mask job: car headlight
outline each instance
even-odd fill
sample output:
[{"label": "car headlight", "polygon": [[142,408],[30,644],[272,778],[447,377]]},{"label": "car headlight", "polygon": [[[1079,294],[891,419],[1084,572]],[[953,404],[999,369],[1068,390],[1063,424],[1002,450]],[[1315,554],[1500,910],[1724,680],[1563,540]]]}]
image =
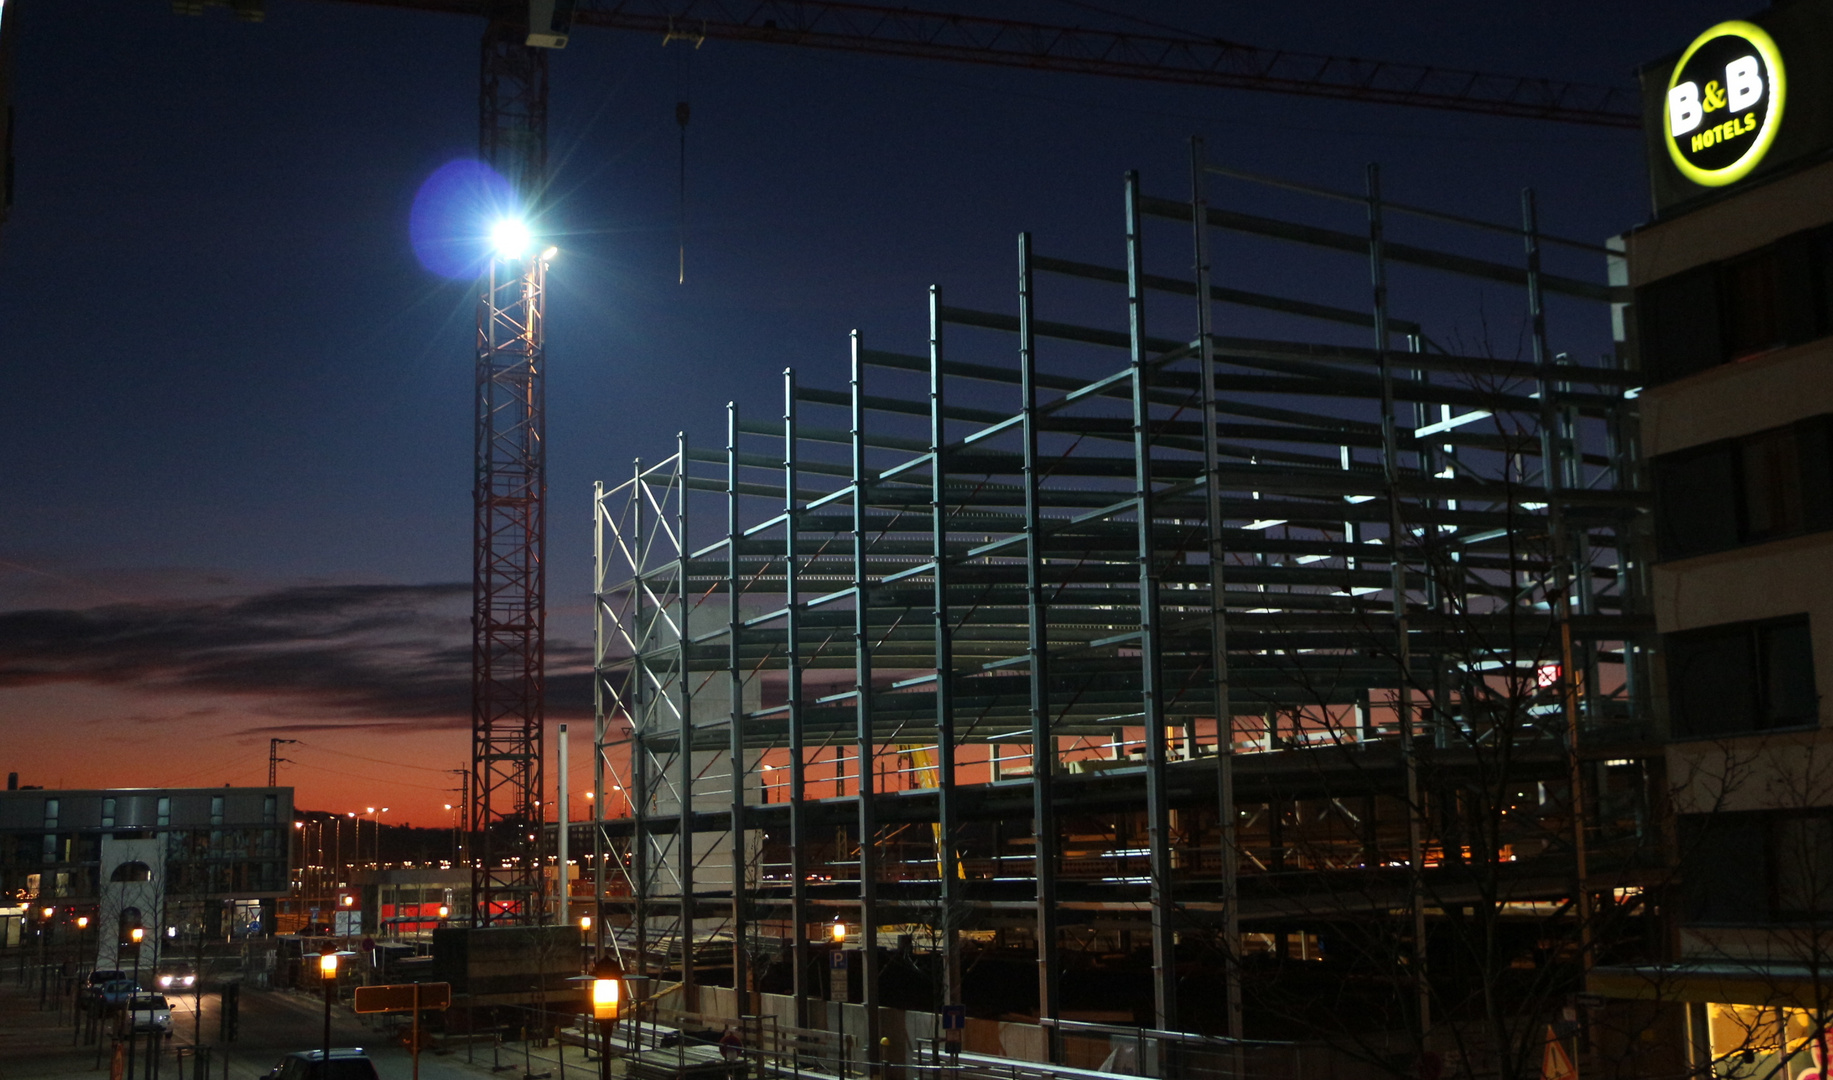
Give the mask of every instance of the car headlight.
[{"label": "car headlight", "polygon": [[173,977],[168,975],[169,976],[161,976],[158,981],[159,985],[162,987],[167,987],[173,984]]}]

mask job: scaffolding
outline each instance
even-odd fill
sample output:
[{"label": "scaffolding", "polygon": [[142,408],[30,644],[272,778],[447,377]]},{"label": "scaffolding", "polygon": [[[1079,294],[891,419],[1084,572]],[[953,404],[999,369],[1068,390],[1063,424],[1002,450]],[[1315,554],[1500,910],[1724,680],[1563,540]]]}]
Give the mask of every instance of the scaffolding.
[{"label": "scaffolding", "polygon": [[[1383,200],[1375,167],[1361,196],[1250,176],[1208,163],[1195,142],[1189,198],[1152,198],[1125,177],[1123,266],[1049,256],[1018,237],[1016,309],[970,310],[929,291],[927,356],[882,351],[853,332],[849,384],[830,390],[784,372],[781,416],[729,407],[723,447],[690,444],[596,492],[596,883],[601,941],[632,969],[679,979],[686,1010],[703,979],[751,992],[768,979],[802,1004],[823,994],[821,958],[853,943],[867,1055],[877,1052],[883,942],[932,958],[935,1008],[964,1001],[964,956],[998,946],[1034,957],[1039,1023],[1063,1022],[1064,942],[1150,953],[1146,1028],[1243,1035],[1242,954],[1324,903],[1316,882],[1355,866],[1368,912],[1406,911],[1422,972],[1428,920],[1448,902],[1441,876],[1470,851],[1430,808],[1441,786],[1504,747],[1526,803],[1506,808],[1509,903],[1575,901],[1578,920],[1598,881],[1648,859],[1646,792],[1613,772],[1645,731],[1649,631],[1640,557],[1646,508],[1633,457],[1637,375],[1610,356],[1586,364],[1551,350],[1545,298],[1621,303],[1621,288],[1543,271],[1542,248],[1562,243],[1606,263],[1612,250],[1541,235],[1530,193],[1519,226],[1498,227]],[[1459,355],[1390,309],[1391,267],[1422,268],[1521,290],[1530,356]],[[1364,257],[1365,310],[1226,287],[1211,281],[1215,233]],[[1341,231],[1210,205],[1208,190],[1221,179],[1362,205],[1366,232]],[[1394,215],[1518,237],[1515,264],[1387,240]],[[1217,307],[1258,309],[1369,335],[1364,345],[1245,338],[1220,332]],[[1147,226],[1178,234],[1192,272],[1160,275],[1145,260]],[[1178,1000],[1197,961],[1214,967],[1220,1005]]]}]

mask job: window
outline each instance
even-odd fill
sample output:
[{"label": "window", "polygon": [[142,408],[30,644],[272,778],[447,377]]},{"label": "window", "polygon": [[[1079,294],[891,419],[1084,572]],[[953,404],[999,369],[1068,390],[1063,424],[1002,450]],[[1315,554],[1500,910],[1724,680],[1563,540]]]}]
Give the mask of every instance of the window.
[{"label": "window", "polygon": [[103,798],[101,825],[105,828],[111,828],[116,824],[117,802],[115,798]]},{"label": "window", "polygon": [[1802,523],[1800,456],[1793,428],[1784,427],[1741,439],[1736,448],[1740,468],[1741,538],[1744,542],[1757,542],[1800,532]]},{"label": "window", "polygon": [[1813,340],[1833,328],[1833,229],[1824,228],[1795,234],[1766,247],[1725,262],[1696,267],[1639,288],[1635,300],[1639,357],[1651,383],[1662,383],[1782,347]]},{"label": "window", "polygon": [[266,824],[272,824],[277,822],[277,795],[268,794],[263,797],[262,821]]},{"label": "window", "polygon": [[1764,923],[1769,909],[1766,865],[1767,847],[1763,815],[1754,813],[1728,813],[1708,815],[1685,815],[1680,820],[1680,852],[1688,921],[1713,923]]},{"label": "window", "polygon": [[1823,814],[1784,814],[1771,821],[1769,857],[1774,885],[1774,915],[1781,920],[1799,920],[1833,913],[1833,819]]},{"label": "window", "polygon": [[1781,271],[1777,252],[1772,248],[1726,263],[1719,272],[1724,316],[1722,325],[1724,358],[1733,361],[1771,350],[1783,344],[1777,310]]},{"label": "window", "polygon": [[223,796],[217,795],[211,797],[210,810],[210,825],[217,826],[223,825],[225,801]]},{"label": "window", "polygon": [[160,797],[157,801],[156,813],[157,812],[156,824],[163,826],[170,824],[171,806],[171,797]]},{"label": "window", "polygon": [[1810,532],[1833,529],[1833,417],[1817,416],[1783,427],[1659,456],[1652,463],[1657,556],[1663,561],[1690,557]]},{"label": "window", "polygon": [[1676,737],[1714,737],[1812,725],[1818,721],[1818,697],[1814,682],[1810,628],[1806,615],[1786,619],[1726,625],[1664,635],[1670,719]]}]

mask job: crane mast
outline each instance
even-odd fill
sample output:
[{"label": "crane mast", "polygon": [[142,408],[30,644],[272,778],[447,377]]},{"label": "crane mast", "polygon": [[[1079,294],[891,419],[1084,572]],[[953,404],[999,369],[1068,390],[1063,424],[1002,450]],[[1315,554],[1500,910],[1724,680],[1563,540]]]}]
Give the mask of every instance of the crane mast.
[{"label": "crane mast", "polygon": [[[546,254],[537,248],[514,257],[493,254],[480,286],[476,357],[474,511],[472,791],[470,830],[476,841],[471,858],[473,926],[536,924],[544,916],[543,780],[546,468],[544,391]],[[527,45],[527,24],[510,7],[491,20],[482,38],[480,78],[480,157],[509,181],[525,221],[539,222],[546,174],[547,58],[545,50]]]}]

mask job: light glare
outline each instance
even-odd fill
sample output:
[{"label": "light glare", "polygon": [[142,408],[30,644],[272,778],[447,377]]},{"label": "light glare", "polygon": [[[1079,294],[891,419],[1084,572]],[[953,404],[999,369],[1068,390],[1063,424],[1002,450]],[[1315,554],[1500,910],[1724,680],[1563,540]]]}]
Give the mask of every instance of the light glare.
[{"label": "light glare", "polygon": [[532,237],[525,223],[515,218],[507,218],[497,222],[491,233],[493,247],[500,258],[517,259],[522,257],[532,242]]}]

